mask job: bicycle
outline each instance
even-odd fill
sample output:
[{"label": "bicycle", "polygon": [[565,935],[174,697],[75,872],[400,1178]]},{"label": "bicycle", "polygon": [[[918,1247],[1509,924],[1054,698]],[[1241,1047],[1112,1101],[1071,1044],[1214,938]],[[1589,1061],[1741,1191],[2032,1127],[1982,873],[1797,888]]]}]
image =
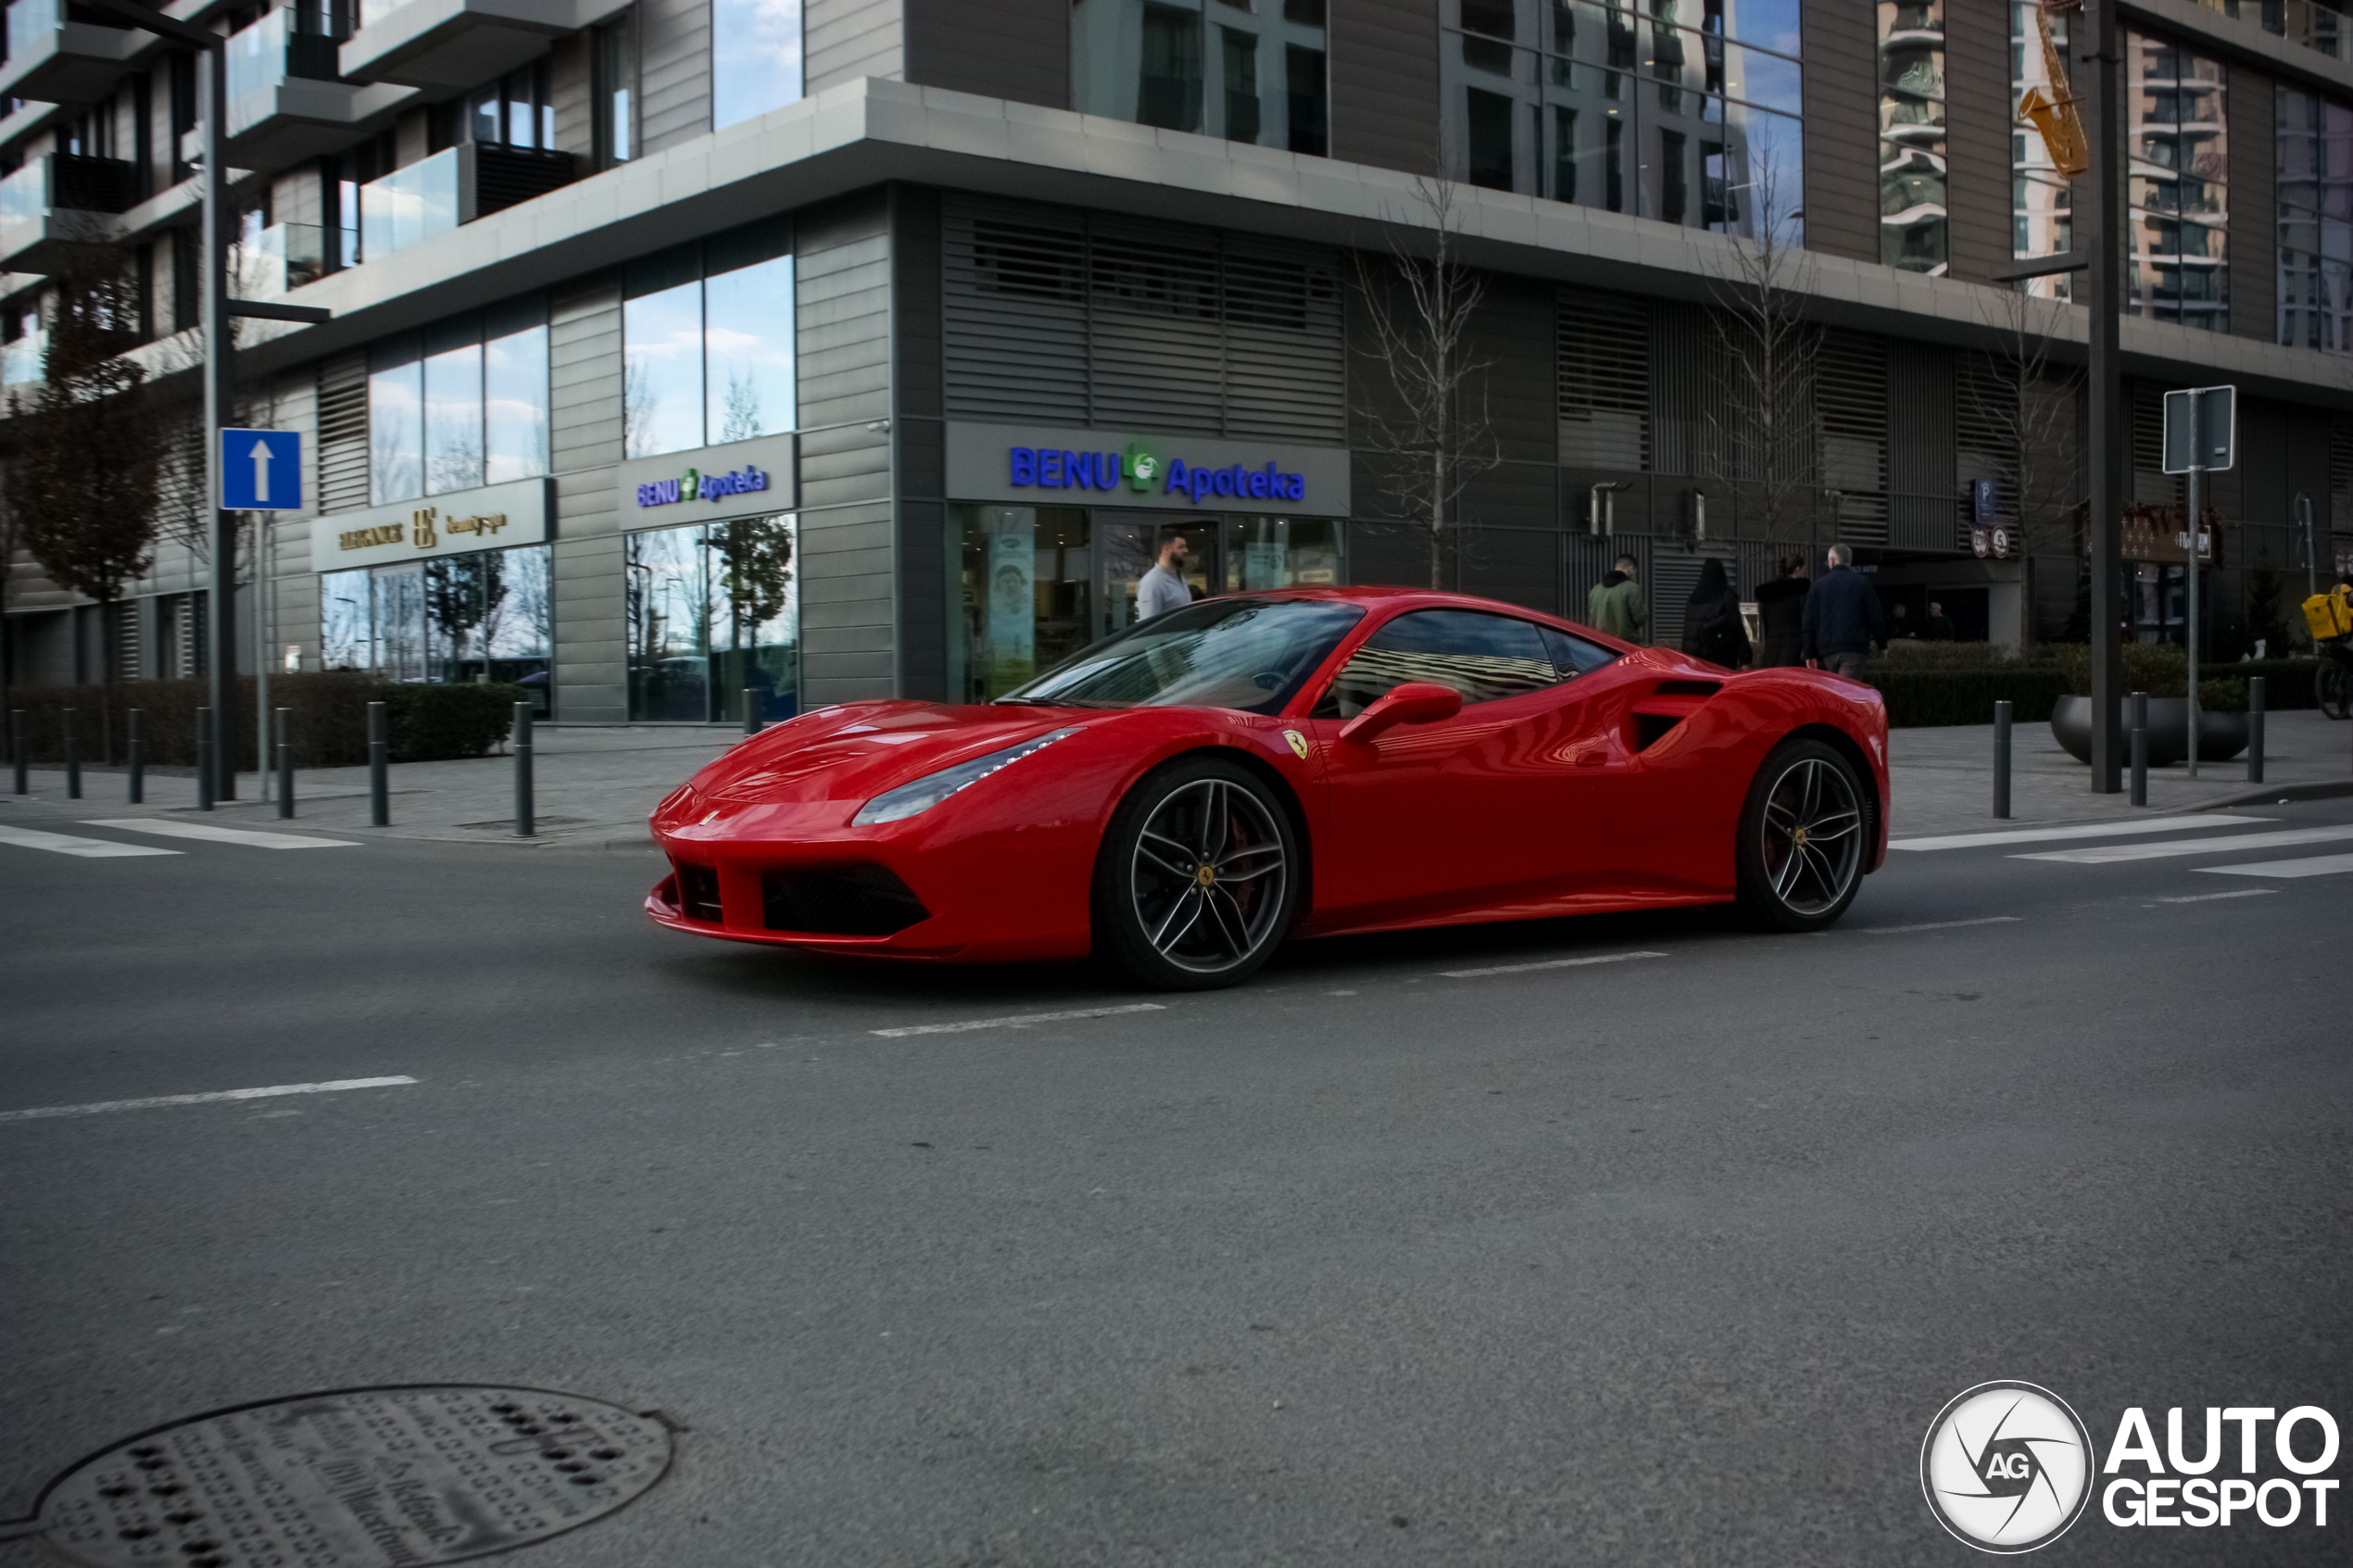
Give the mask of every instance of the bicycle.
[{"label": "bicycle", "polygon": [[2353,717],[2353,639],[2340,638],[2316,644],[2316,653],[2320,660],[2315,675],[2315,697],[2317,705],[2332,720],[2343,721]]}]

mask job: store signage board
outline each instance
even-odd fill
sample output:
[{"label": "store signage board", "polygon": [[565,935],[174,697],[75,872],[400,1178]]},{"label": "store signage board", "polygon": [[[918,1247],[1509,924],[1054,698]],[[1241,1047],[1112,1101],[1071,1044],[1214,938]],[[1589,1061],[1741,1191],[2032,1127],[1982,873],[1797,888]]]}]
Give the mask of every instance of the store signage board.
[{"label": "store signage board", "polygon": [[219,433],[221,444],[222,508],[231,510],[297,511],[303,509],[300,432],[231,428],[222,428]]},{"label": "store signage board", "polygon": [[2234,466],[2236,401],[2233,385],[2167,392],[2163,398],[2163,473],[2181,474],[2196,470],[2224,472]]},{"label": "store signage board", "polygon": [[626,461],[618,470],[616,502],[623,528],[632,530],[792,511],[799,506],[797,436],[786,433]]},{"label": "store signage board", "polygon": [[312,570],[322,572],[543,542],[548,537],[548,480],[525,480],[355,511],[320,516],[312,523]]},{"label": "store signage board", "polygon": [[1350,512],[1350,453],[1342,447],[1114,430],[950,421],[946,437],[947,492],[952,500],[1198,511],[1287,513],[1343,518]]}]

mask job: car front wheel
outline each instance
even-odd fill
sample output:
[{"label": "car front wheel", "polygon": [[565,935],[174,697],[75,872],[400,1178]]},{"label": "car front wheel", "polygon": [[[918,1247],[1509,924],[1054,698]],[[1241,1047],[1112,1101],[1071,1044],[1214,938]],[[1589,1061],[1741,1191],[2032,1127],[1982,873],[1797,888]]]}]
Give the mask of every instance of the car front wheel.
[{"label": "car front wheel", "polygon": [[1100,854],[1092,902],[1098,954],[1134,981],[1163,989],[1211,989],[1238,984],[1261,966],[1278,946],[1292,919],[1301,869],[1289,817],[1267,786],[1245,769],[1216,758],[1172,762],[1141,781],[1116,809]]},{"label": "car front wheel", "polygon": [[1743,907],[1763,924],[1784,931],[1804,932],[1825,928],[1843,914],[1857,892],[1866,860],[1869,822],[1862,784],[1849,761],[1831,746],[1818,741],[1793,738],[1780,744],[1768,756],[1753,783],[1740,822],[1737,850],[1739,897]]}]

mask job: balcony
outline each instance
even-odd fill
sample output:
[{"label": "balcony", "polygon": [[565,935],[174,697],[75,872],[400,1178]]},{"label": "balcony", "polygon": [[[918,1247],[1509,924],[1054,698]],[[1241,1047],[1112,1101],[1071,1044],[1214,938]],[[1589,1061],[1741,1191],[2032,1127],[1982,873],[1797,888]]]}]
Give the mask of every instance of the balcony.
[{"label": "balcony", "polygon": [[239,298],[272,298],[317,281],[325,274],[325,232],[321,225],[283,222],[261,230],[258,236],[235,248],[233,263],[233,293]]},{"label": "balcony", "polygon": [[360,0],[358,31],[340,47],[341,75],[356,81],[394,82],[438,90],[467,88],[499,75],[543,55],[554,38],[579,31],[623,10],[627,0]]},{"label": "balcony", "polygon": [[447,150],[359,187],[361,258],[370,261],[552,190],[574,179],[574,161],[570,155],[469,143]]},{"label": "balcony", "polygon": [[40,273],[57,270],[74,248],[107,243],[117,237],[120,228],[113,217],[130,210],[135,201],[136,169],[129,160],[53,154],[36,160],[0,182],[0,266],[11,271]]},{"label": "balcony", "polygon": [[365,85],[338,82],[337,44],[328,36],[294,31],[289,19],[296,14],[281,8],[230,38],[228,44],[228,152],[238,167],[270,173],[343,148],[360,136],[389,125],[396,111],[416,96],[415,89],[391,84]]},{"label": "balcony", "polygon": [[152,35],[140,31],[68,19],[63,0],[12,0],[6,6],[7,57],[0,67],[0,99],[15,97],[63,104],[86,104],[100,101],[111,92],[129,65],[157,44]]}]

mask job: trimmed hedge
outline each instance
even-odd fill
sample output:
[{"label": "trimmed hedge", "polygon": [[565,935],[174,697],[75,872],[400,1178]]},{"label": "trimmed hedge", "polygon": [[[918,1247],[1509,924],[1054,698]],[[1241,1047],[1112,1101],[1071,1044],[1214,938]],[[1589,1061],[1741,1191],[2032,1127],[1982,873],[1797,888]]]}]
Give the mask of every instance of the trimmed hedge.
[{"label": "trimmed hedge", "polygon": [[[2052,659],[2030,660],[1982,659],[1971,669],[1960,658],[1936,660],[1872,659],[1865,678],[1883,694],[1892,728],[1990,724],[1995,701],[2011,700],[2016,722],[2046,722],[2059,696],[2089,692],[2089,653],[2082,645],[2062,645]],[[2312,708],[2315,663],[2312,659],[2282,659],[2201,666],[2200,704],[2211,712],[2245,711],[2248,677],[2265,677],[2267,710]],[[2133,644],[2125,647],[2126,686],[2159,697],[2181,697],[2186,686],[2186,659],[2179,647]]]},{"label": "trimmed hedge", "polygon": [[[386,683],[363,672],[332,671],[272,675],[269,706],[291,709],[290,736],[297,767],[362,766],[366,761],[366,709],[371,701],[387,702],[394,760],[411,761],[479,757],[506,738],[514,703],[529,696],[519,686]],[[170,680],[68,686],[10,688],[7,707],[24,711],[28,756],[35,762],[63,761],[62,711],[76,709],[83,762],[105,767],[123,760],[127,709],[142,711],[148,762],[164,768],[195,766],[196,710],[208,701],[208,684],[200,680]],[[255,759],[255,680],[241,676],[230,745],[241,768],[250,769]]]},{"label": "trimmed hedge", "polygon": [[2011,700],[2015,722],[2047,721],[2059,696],[2067,694],[2067,680],[2051,664],[2014,662],[2006,665],[1974,670],[1930,669],[1891,669],[1876,664],[1866,667],[1865,679],[1882,693],[1891,727],[1906,728],[1992,723],[1995,701]]}]

